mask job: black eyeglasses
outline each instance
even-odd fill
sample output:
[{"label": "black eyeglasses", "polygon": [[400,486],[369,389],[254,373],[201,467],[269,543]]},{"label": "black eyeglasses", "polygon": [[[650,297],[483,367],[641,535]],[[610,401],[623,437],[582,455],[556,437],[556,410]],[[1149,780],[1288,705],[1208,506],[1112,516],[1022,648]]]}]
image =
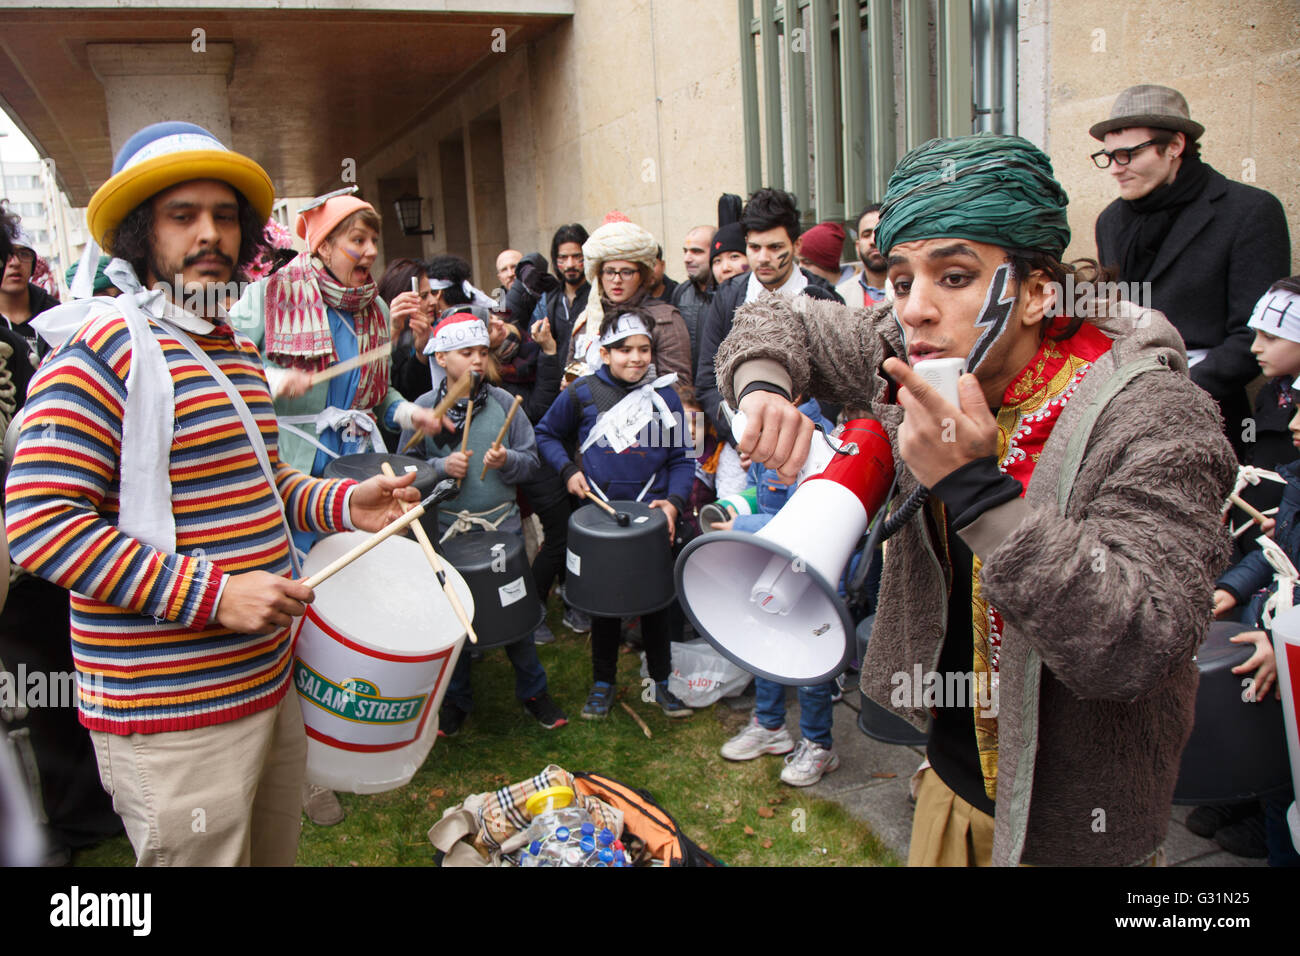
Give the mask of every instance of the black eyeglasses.
[{"label": "black eyeglasses", "polygon": [[24,248],[14,248],[10,257],[15,257],[29,266],[34,266],[37,256],[33,250]]},{"label": "black eyeglasses", "polygon": [[1134,154],[1144,148],[1156,144],[1156,140],[1149,140],[1131,147],[1121,147],[1111,151],[1103,149],[1091,155],[1091,159],[1098,168],[1103,169],[1109,168],[1112,160],[1121,167],[1129,165]]}]

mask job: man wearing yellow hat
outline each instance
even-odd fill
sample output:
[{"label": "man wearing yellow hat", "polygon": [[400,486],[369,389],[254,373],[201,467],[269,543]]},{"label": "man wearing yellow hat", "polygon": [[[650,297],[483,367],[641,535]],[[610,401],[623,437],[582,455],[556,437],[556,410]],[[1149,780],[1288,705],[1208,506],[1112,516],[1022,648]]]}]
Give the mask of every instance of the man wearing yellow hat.
[{"label": "man wearing yellow hat", "polygon": [[292,864],[296,855],[306,746],[299,704],[290,691],[292,619],[314,598],[311,590],[289,576],[295,569],[286,512],[303,531],[375,530],[400,514],[399,501],[418,498],[407,477],[356,482],[312,479],[280,462],[274,410],[256,347],[227,323],[218,292],[258,255],[274,192],[265,170],[193,124],[172,122],[149,125],[129,139],[116,158],[112,176],[93,196],[87,214],[92,236],[115,256],[107,270],[125,294],[68,338],[32,381],[25,422],[6,487],[9,542],[15,559],[30,571],[71,590],[71,626],[81,722],[91,731],[102,778],[142,865]]}]

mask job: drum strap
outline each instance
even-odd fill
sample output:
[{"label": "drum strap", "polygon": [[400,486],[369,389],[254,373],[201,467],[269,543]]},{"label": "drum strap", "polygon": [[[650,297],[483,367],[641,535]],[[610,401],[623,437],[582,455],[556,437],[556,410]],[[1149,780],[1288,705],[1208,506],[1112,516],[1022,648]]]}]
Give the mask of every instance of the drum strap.
[{"label": "drum strap", "polygon": [[292,531],[288,523],[273,472],[270,465],[264,438],[243,398],[230,380],[203,350],[197,346],[184,330],[165,320],[158,320],[177,338],[186,349],[225,391],[243,426],[261,469],[279,505],[278,511],[287,539],[289,556],[295,577],[302,577],[301,568],[294,548]]}]

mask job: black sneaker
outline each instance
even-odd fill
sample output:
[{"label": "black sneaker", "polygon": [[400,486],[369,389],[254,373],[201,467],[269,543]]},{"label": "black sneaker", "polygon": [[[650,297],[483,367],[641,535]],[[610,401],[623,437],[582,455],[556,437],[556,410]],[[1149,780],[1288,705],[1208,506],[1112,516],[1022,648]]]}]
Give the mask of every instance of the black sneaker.
[{"label": "black sneaker", "polygon": [[1185,824],[1190,832],[1207,839],[1212,839],[1218,830],[1240,821],[1256,812],[1259,803],[1252,801],[1236,804],[1209,806],[1198,806],[1191,811],[1186,819]]},{"label": "black sneaker", "polygon": [[655,698],[665,715],[672,718],[687,717],[693,715],[693,710],[669,690],[667,680],[655,683]]},{"label": "black sneaker", "polygon": [[1261,810],[1244,819],[1220,828],[1214,835],[1214,839],[1224,850],[1238,857],[1257,859],[1267,858],[1268,852],[1266,840],[1264,815]]},{"label": "black sneaker", "polygon": [[532,716],[546,729],[550,730],[567,724],[568,720],[566,715],[555,703],[548,692],[544,692],[537,696],[524,701],[524,708]]},{"label": "black sneaker", "polygon": [[468,713],[453,703],[445,701],[439,711],[439,722],[438,737],[453,737],[459,732],[463,725]]}]

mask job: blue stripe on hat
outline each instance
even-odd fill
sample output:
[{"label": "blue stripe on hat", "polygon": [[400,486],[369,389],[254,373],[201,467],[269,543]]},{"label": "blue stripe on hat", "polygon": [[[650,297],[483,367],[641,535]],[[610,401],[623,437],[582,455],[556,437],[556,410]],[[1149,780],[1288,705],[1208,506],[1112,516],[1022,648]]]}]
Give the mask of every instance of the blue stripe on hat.
[{"label": "blue stripe on hat", "polygon": [[149,125],[136,132],[125,142],[115,158],[112,172],[115,175],[132,164],[166,153],[193,150],[229,151],[211,132],[195,124],[177,121],[166,121]]}]

